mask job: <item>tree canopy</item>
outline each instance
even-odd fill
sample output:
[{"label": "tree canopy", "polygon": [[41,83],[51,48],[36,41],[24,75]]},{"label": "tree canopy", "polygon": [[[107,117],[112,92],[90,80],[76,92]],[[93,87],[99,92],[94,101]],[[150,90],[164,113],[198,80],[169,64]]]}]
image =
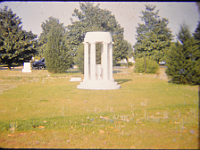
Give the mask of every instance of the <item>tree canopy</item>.
[{"label": "tree canopy", "polygon": [[171,78],[171,82],[181,84],[188,84],[195,85],[200,83],[200,76],[199,65],[200,67],[199,59],[200,61],[199,41],[193,38],[191,34],[187,25],[186,24],[182,24],[180,28],[180,30],[177,36],[178,40],[172,47],[167,56],[166,64],[167,68],[166,71],[167,75]]},{"label": "tree canopy", "polygon": [[53,25],[54,26],[59,25],[59,19],[57,18],[55,18],[51,16],[52,17],[47,18],[49,19],[44,21],[46,22],[42,22],[41,26],[42,30],[42,33],[40,35],[38,45],[39,45],[37,49],[39,57],[44,57],[44,53],[45,47],[47,43],[48,39],[48,34],[50,31]]},{"label": "tree canopy", "polygon": [[158,14],[159,10],[155,11],[156,6],[148,5],[144,5],[146,6],[146,10],[142,12],[141,20],[144,21],[144,24],[138,24],[136,37],[137,41],[135,45],[134,46],[135,50],[134,51],[134,57],[135,59],[143,57],[144,56],[143,52],[149,58],[155,60],[158,64],[160,60],[161,61],[165,60],[166,53],[169,51],[170,45],[173,37],[171,31],[167,26],[169,22],[168,19],[164,18],[160,18]]},{"label": "tree canopy", "polygon": [[[78,9],[74,9],[74,14],[73,12],[72,16],[77,18],[78,19],[74,22],[71,18],[72,24],[73,25],[68,25],[67,28],[66,38],[67,44],[69,44],[71,51],[75,56],[80,56],[76,54],[79,52],[79,44],[83,42],[86,32],[93,31],[109,31],[111,34],[114,42],[113,49],[113,59],[114,63],[115,63],[120,60],[127,57],[128,53],[128,45],[126,41],[124,39],[124,30],[116,20],[114,15],[111,14],[111,12],[105,9],[101,9],[99,8],[99,4],[95,6],[91,3],[80,3],[80,10]],[[95,46],[97,47],[97,59],[101,60],[98,58],[101,57],[99,52],[100,50],[99,46]],[[83,60],[81,59],[76,59],[79,60]]]},{"label": "tree canopy", "polygon": [[0,10],[0,62],[8,65],[8,69],[11,69],[12,64],[14,63],[18,63],[22,62],[29,61],[36,52],[36,44],[37,44],[36,40],[34,40],[37,36],[31,32],[32,31],[27,32],[24,30],[22,30],[22,25],[21,19],[6,6],[4,7],[5,8]]},{"label": "tree canopy", "polygon": [[41,39],[44,43],[44,55],[47,68],[48,71],[54,73],[63,73],[67,71],[71,66],[73,62],[73,59],[70,53],[69,49],[65,43],[64,37],[65,33],[65,28],[64,28],[62,23],[59,23],[59,20],[55,18],[51,17],[47,20],[45,21],[47,22],[42,24],[43,30],[44,31],[42,35],[41,34]]}]

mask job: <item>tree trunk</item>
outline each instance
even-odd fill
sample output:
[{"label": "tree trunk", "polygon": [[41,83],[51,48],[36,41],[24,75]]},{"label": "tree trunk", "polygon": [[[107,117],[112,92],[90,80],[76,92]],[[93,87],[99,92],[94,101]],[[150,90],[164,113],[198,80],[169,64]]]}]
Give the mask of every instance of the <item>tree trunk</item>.
[{"label": "tree trunk", "polygon": [[199,111],[200,109],[200,85],[198,85],[198,92],[199,104]]},{"label": "tree trunk", "polygon": [[8,70],[11,70],[11,64],[8,64]]}]

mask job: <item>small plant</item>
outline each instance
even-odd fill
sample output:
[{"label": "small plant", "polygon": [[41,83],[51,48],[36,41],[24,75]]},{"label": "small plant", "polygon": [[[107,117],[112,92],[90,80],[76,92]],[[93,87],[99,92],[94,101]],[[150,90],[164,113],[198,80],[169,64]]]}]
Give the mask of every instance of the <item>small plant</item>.
[{"label": "small plant", "polygon": [[159,66],[156,61],[146,58],[146,69],[145,67],[144,58],[139,58],[138,60],[137,58],[135,65],[134,72],[138,73],[142,73],[146,72],[147,73],[151,73],[155,74],[159,69]]}]

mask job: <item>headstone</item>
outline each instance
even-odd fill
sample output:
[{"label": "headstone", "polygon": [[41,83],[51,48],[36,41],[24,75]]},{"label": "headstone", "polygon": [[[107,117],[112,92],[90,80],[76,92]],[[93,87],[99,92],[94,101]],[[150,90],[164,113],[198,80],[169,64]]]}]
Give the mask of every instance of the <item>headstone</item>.
[{"label": "headstone", "polygon": [[30,66],[30,62],[24,62],[24,69],[22,69],[22,72],[26,73],[27,72],[31,72]]}]

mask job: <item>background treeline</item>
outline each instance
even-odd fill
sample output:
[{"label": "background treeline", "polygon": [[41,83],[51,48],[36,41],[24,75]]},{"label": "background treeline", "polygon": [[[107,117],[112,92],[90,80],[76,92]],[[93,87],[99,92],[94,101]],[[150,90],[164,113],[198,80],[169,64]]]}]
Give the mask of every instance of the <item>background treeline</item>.
[{"label": "background treeline", "polygon": [[[100,9],[98,3],[95,7],[93,3],[80,3],[80,9],[75,9],[71,16],[76,18],[75,22],[71,17],[71,24],[65,27],[62,22],[61,24],[58,18],[50,17],[41,24],[42,32],[38,38],[34,33],[22,30],[21,19],[6,6],[0,11],[0,63],[7,64],[9,70],[13,63],[18,64],[31,60],[32,56],[39,58],[45,57],[47,70],[53,73],[61,73],[65,72],[76,63],[80,71],[83,73],[84,69],[83,63],[84,59],[84,50],[82,42],[84,41],[85,34],[90,31],[108,31],[111,33],[113,40],[113,64],[116,65],[120,60],[129,58],[133,56],[136,62],[134,72],[156,73],[159,68],[159,62],[165,61],[167,67],[166,72],[172,82],[184,84],[195,84],[199,83],[199,35],[199,28],[200,24],[199,21],[195,33],[191,34],[186,24],[182,24],[178,35],[175,35],[179,38],[177,42],[172,42],[174,35],[172,35],[172,31],[168,28],[169,19],[159,17],[159,10],[156,10],[156,6],[149,5],[145,5],[146,7],[142,13],[141,20],[144,22],[138,24],[136,37],[137,41],[133,46],[127,41],[124,38],[124,28],[120,26],[115,17],[111,12],[105,9]],[[101,45],[96,43],[96,63],[101,64]]]}]

